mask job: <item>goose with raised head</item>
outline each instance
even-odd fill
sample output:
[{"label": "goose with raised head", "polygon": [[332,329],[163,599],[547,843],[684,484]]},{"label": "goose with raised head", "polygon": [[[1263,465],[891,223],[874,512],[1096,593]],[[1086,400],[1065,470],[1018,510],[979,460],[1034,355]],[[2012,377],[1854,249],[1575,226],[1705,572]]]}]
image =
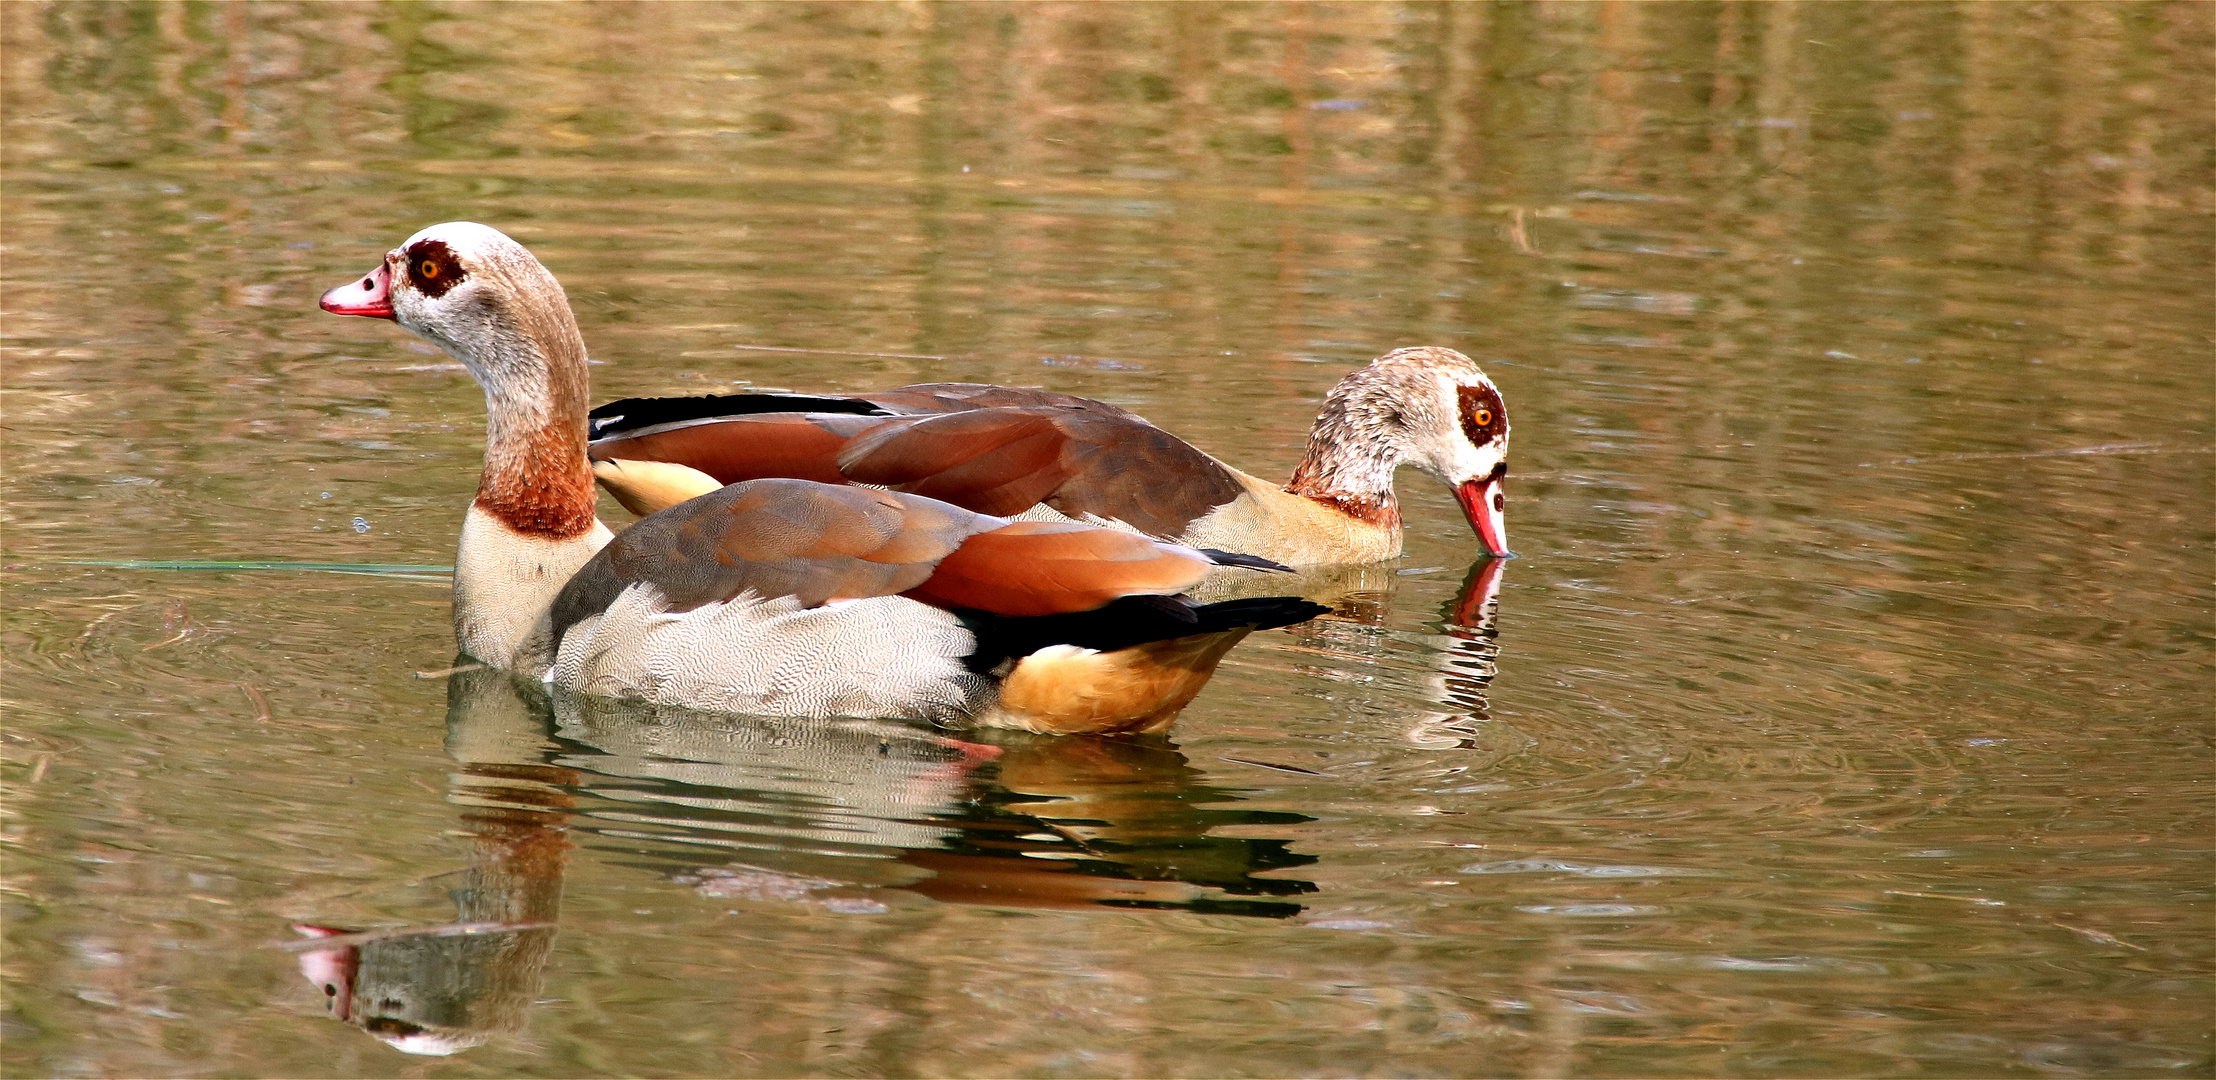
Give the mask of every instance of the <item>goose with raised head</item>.
[{"label": "goose with raised head", "polygon": [[1488,554],[1506,557],[1504,484],[1509,425],[1500,391],[1474,362],[1450,348],[1395,349],[1342,379],[1328,394],[1291,480],[1276,485],[1231,467],[1122,408],[1085,398],[1035,389],[960,383],[923,384],[848,396],[773,394],[622,400],[594,409],[591,455],[599,481],[632,511],[643,514],[730,482],[773,476],[875,485],[937,498],[978,512],[1102,524],[1181,544],[1242,552],[1289,564],[1353,563],[1392,558],[1402,551],[1402,521],[1392,476],[1409,464],[1449,485]]},{"label": "goose with raised head", "polygon": [[1051,733],[1162,731],[1205,684],[1223,653],[1251,631],[1305,620],[1325,609],[1290,596],[1202,605],[1179,594],[1221,564],[1267,565],[1265,560],[1155,541],[1125,532],[1069,522],[1012,521],[913,494],[774,477],[716,487],[612,534],[595,514],[594,474],[587,458],[587,351],[562,287],[531,253],[497,229],[456,221],[417,232],[361,279],[326,292],[320,306],[336,314],[388,319],[457,357],[484,388],[488,411],[484,474],[463,523],[454,577],[454,624],[464,653],[578,691],[722,711],[809,717],[860,715],[975,723]]}]

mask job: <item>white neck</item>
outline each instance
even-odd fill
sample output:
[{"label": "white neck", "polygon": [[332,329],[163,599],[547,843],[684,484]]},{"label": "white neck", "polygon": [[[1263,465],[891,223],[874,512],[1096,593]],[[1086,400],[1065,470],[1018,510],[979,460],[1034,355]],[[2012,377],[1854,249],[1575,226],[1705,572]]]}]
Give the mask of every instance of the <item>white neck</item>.
[{"label": "white neck", "polygon": [[539,297],[508,293],[510,300],[483,319],[436,338],[465,363],[485,389],[488,413],[484,473],[462,530],[455,571],[454,612],[458,641],[466,653],[494,665],[542,675],[554,658],[547,613],[563,585],[609,540],[611,533],[595,516],[597,494],[586,454],[588,390],[585,347],[558,287]]},{"label": "white neck", "polygon": [[569,537],[552,537],[519,531],[481,505],[472,504],[464,521],[456,561],[453,598],[457,640],[464,652],[491,665],[541,676],[552,666],[554,646],[547,614],[560,590],[613,536],[606,526],[595,519],[587,532]]}]

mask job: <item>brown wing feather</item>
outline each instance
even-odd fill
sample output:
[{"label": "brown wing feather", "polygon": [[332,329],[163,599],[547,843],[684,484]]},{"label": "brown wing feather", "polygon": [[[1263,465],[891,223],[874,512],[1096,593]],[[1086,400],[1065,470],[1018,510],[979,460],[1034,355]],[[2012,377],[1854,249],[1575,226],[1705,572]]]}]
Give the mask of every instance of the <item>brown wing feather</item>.
[{"label": "brown wing feather", "polygon": [[1082,515],[1121,521],[1143,533],[1164,538],[1180,537],[1193,522],[1238,497],[1244,490],[1231,471],[1206,453],[1150,424],[1127,422],[1107,417],[1071,417],[1059,425],[1071,436],[1064,449],[1062,467],[1071,477],[1045,502],[1073,519]]},{"label": "brown wing feather", "polygon": [[840,414],[758,413],[626,434],[592,443],[592,459],[664,462],[689,466],[724,484],[771,477],[877,484],[942,500],[982,513],[1014,516],[1042,503],[1069,517],[1120,521],[1143,533],[1164,539],[1182,536],[1194,521],[1237,497],[1243,490],[1228,469],[1201,451],[1120,408],[1093,400],[1036,389],[942,382],[898,388],[860,398],[904,416],[892,418]]},{"label": "brown wing feather", "polygon": [[695,468],[726,484],[762,478],[793,478],[835,485],[847,482],[836,466],[837,453],[854,436],[886,422],[886,418],[831,414],[760,413],[641,432],[593,442],[588,452],[594,461],[625,460],[671,462]]},{"label": "brown wing feather", "polygon": [[981,409],[883,425],[852,440],[837,456],[841,474],[855,482],[891,486],[986,513],[1009,515],[1027,510],[1053,493],[1069,476],[1059,465],[1068,436],[1055,426],[1053,416],[1027,409]]},{"label": "brown wing feather", "polygon": [[1092,610],[1128,594],[1173,594],[1203,579],[1213,564],[1199,553],[1127,533],[1062,522],[1018,522],[970,537],[940,561],[929,578],[903,595],[940,606],[978,609],[1011,616],[1048,615]]},{"label": "brown wing feather", "polygon": [[1042,502],[1068,517],[1087,515],[1123,522],[1148,535],[1165,538],[1181,536],[1192,522],[1237,497],[1242,489],[1224,465],[1186,443],[1140,420],[1053,407],[983,409],[884,424],[855,438],[837,455],[842,474],[857,482],[881,484],[933,497],[985,513],[1014,515]]},{"label": "brown wing feather", "polygon": [[792,596],[809,607],[838,599],[896,595],[925,583],[940,561],[973,535],[1002,526],[1005,522],[913,496],[787,479],[767,479],[731,485],[643,519],[616,536],[563,590],[553,610],[556,633],[606,607],[628,584],[648,582],[666,597],[672,610],[685,611],[751,591],[762,597]]},{"label": "brown wing feather", "polygon": [[677,612],[751,593],[765,597],[791,596],[809,607],[840,599],[902,595],[930,604],[1019,616],[1088,612],[1125,595],[1174,593],[1202,579],[1213,564],[1200,553],[1123,532],[1070,523],[1009,522],[913,495],[787,479],[764,479],[730,485],[639,521],[617,536],[565,586],[554,607],[555,633],[607,607],[626,586],[642,582],[654,586]]}]

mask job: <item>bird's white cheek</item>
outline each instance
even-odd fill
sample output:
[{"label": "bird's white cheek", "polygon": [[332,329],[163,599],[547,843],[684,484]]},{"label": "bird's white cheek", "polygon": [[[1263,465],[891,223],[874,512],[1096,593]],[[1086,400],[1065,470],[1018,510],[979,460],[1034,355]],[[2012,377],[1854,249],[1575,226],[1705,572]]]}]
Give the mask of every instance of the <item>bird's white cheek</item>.
[{"label": "bird's white cheek", "polygon": [[393,305],[398,322],[412,333],[442,347],[448,346],[452,343],[444,333],[435,314],[427,310],[423,298],[411,290],[395,288],[393,296]]},{"label": "bird's white cheek", "polygon": [[1505,446],[1500,440],[1494,440],[1482,445],[1473,445],[1463,439],[1458,439],[1437,447],[1422,463],[1437,478],[1449,484],[1456,484],[1490,475],[1505,458]]},{"label": "bird's white cheek", "polygon": [[397,284],[393,291],[393,306],[400,322],[407,329],[430,342],[451,350],[464,341],[464,329],[453,316],[456,305],[447,302],[454,294],[435,300],[408,286]]}]

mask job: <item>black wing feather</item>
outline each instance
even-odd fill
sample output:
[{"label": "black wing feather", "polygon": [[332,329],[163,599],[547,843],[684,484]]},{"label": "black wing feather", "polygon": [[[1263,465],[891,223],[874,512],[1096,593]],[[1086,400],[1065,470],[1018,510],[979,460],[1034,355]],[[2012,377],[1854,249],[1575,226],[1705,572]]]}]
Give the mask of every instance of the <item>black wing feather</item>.
[{"label": "black wing feather", "polygon": [[962,621],[978,638],[978,649],[963,662],[973,671],[987,675],[1006,660],[1019,659],[1054,644],[1066,644],[1106,652],[1161,640],[1249,627],[1260,631],[1295,624],[1327,613],[1332,609],[1295,596],[1245,598],[1201,605],[1183,596],[1128,595],[1092,611],[1046,616],[1012,617],[974,611],[958,612]]},{"label": "black wing feather", "polygon": [[838,398],[796,394],[766,393],[675,398],[627,398],[601,405],[590,412],[590,438],[596,440],[653,426],[728,416],[765,413],[839,413],[870,416],[900,415],[872,402],[856,398]]}]

